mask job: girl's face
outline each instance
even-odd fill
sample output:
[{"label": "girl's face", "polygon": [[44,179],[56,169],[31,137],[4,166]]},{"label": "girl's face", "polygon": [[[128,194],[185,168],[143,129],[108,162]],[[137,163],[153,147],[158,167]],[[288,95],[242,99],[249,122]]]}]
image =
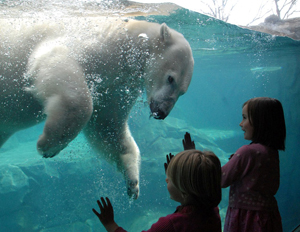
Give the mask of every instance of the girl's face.
[{"label": "girl's face", "polygon": [[172,182],[171,179],[168,178],[168,175],[166,179],[167,186],[168,192],[169,190],[170,198],[173,200],[177,202],[180,202],[182,204],[184,200],[183,196],[180,190],[177,189]]},{"label": "girl's face", "polygon": [[243,118],[240,124],[238,124],[242,127],[241,128],[244,132],[244,139],[248,140],[252,140],[253,136],[253,133],[254,129],[252,125],[250,123],[248,113],[248,107],[249,106],[245,105],[242,110],[242,116]]}]

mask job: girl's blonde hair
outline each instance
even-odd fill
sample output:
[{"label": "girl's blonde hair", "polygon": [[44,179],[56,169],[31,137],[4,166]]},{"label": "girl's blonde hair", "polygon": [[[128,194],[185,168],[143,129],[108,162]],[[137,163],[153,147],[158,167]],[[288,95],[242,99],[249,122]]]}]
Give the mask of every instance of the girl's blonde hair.
[{"label": "girl's blonde hair", "polygon": [[183,195],[189,197],[199,206],[208,208],[215,207],[220,203],[221,199],[221,166],[220,161],[216,155],[213,152],[207,151],[202,152],[198,150],[186,150],[179,153],[172,158],[167,168],[166,174],[171,180],[175,187],[181,191]]}]

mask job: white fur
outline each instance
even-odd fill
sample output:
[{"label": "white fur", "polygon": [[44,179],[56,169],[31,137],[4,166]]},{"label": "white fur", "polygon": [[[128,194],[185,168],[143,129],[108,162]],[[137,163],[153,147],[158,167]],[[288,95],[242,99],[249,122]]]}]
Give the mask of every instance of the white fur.
[{"label": "white fur", "polygon": [[163,119],[168,115],[180,95],[185,93],[191,80],[194,65],[191,49],[188,43],[181,34],[171,29],[164,24],[160,25],[143,21],[100,18],[76,18],[61,19],[56,22],[49,22],[39,19],[16,19],[0,20],[0,99],[2,103],[0,107],[0,146],[15,132],[38,123],[46,118],[44,130],[37,143],[38,152],[45,157],[53,157],[66,147],[70,141],[74,139],[82,129],[92,146],[108,161],[116,164],[119,171],[124,174],[128,189],[129,196],[138,197],[139,189],[140,152],[130,132],[127,122],[128,116],[141,90],[145,88],[152,113],[155,118]]}]

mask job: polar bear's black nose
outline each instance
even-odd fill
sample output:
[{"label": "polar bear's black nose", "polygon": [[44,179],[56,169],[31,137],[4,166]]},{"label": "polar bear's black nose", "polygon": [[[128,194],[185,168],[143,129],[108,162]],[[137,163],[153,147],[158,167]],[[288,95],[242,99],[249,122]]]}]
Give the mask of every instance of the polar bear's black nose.
[{"label": "polar bear's black nose", "polygon": [[149,116],[153,116],[156,119],[160,119],[162,120],[166,118],[167,116],[167,115],[164,111],[160,109],[158,103],[152,100],[150,103],[150,105],[151,115]]},{"label": "polar bear's black nose", "polygon": [[152,112],[152,116],[156,119],[160,119],[161,120],[165,119],[167,115],[166,115],[163,111],[159,110],[155,112]]}]

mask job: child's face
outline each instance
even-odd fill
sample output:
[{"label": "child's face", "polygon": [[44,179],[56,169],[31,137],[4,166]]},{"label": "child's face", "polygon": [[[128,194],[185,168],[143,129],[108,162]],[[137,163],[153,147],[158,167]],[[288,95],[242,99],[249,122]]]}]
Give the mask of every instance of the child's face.
[{"label": "child's face", "polygon": [[252,140],[253,136],[253,133],[254,129],[252,125],[250,123],[248,113],[248,107],[249,106],[245,105],[242,110],[242,116],[243,118],[240,124],[238,124],[242,127],[241,128],[244,132],[244,139],[248,140]]},{"label": "child's face", "polygon": [[183,203],[183,201],[184,199],[182,194],[181,191],[176,188],[172,182],[171,179],[168,178],[168,175],[166,179],[167,186],[168,192],[169,190],[170,198],[173,200],[178,202]]}]

